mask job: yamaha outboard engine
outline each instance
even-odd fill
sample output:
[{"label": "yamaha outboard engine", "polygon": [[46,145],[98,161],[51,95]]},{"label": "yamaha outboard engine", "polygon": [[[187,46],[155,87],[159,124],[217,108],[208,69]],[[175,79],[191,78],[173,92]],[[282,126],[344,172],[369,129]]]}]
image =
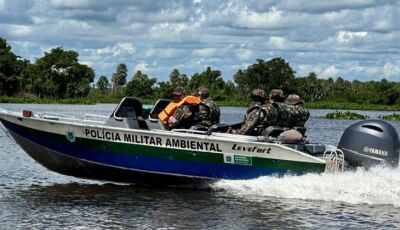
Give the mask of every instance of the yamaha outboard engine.
[{"label": "yamaha outboard engine", "polygon": [[348,127],[343,134],[338,146],[344,153],[345,160],[351,165],[356,166],[370,166],[382,163],[397,167],[399,162],[399,149],[400,145],[399,141],[399,137],[394,127],[388,123],[381,120],[366,120],[354,124]]}]

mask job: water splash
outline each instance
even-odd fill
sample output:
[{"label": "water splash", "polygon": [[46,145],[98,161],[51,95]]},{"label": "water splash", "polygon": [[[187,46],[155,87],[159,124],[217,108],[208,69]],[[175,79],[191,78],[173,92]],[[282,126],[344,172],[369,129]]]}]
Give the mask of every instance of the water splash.
[{"label": "water splash", "polygon": [[396,207],[400,207],[400,168],[395,169],[379,166],[368,169],[361,168],[354,171],[348,171],[343,173],[329,174],[309,174],[301,176],[295,176],[275,177],[271,176],[258,178],[253,180],[243,180],[239,181],[225,180],[218,182],[212,186],[214,190],[222,190],[239,196],[250,197],[254,199],[268,200],[271,196],[274,197],[294,199],[327,201],[342,202],[353,204],[384,205],[391,205]]}]

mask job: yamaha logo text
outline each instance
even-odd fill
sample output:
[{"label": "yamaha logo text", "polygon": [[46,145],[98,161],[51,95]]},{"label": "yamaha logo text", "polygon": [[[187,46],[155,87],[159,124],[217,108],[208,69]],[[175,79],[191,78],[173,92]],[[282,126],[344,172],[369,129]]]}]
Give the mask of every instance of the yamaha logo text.
[{"label": "yamaha logo text", "polygon": [[365,146],[363,150],[364,150],[365,153],[369,153],[383,156],[387,156],[388,155],[388,151],[386,150],[379,149],[373,148],[366,146]]}]

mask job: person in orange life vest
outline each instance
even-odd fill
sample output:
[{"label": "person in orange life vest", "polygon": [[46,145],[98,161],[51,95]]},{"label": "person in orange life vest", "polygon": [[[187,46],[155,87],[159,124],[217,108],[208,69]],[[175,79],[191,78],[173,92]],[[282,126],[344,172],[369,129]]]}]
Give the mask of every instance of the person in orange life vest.
[{"label": "person in orange life vest", "polygon": [[183,87],[177,86],[173,92],[172,97],[174,101],[167,105],[167,107],[158,115],[160,120],[170,128],[184,128],[188,129],[195,124],[194,119],[194,115],[198,110],[198,106],[202,100],[197,96],[187,96]]}]

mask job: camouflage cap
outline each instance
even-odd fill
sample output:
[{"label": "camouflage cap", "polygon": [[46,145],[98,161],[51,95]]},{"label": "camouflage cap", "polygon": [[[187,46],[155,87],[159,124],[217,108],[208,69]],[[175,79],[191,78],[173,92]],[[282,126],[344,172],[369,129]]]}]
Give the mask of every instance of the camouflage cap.
[{"label": "camouflage cap", "polygon": [[284,94],[282,90],[280,89],[272,89],[270,92],[268,97],[271,98],[278,98],[282,99],[284,98]]},{"label": "camouflage cap", "polygon": [[265,96],[265,91],[261,89],[254,89],[251,94],[253,96],[258,96],[264,98]]},{"label": "camouflage cap", "polygon": [[290,96],[289,94],[285,100],[286,105],[287,104],[294,105],[299,104],[303,104],[304,102],[300,97],[299,95],[295,94],[290,94]]},{"label": "camouflage cap", "polygon": [[197,88],[195,94],[195,95],[200,96],[205,99],[209,97],[209,90],[205,87],[201,86]]},{"label": "camouflage cap", "polygon": [[185,89],[183,87],[179,86],[175,88],[172,94],[175,95],[181,95],[185,94]]}]

